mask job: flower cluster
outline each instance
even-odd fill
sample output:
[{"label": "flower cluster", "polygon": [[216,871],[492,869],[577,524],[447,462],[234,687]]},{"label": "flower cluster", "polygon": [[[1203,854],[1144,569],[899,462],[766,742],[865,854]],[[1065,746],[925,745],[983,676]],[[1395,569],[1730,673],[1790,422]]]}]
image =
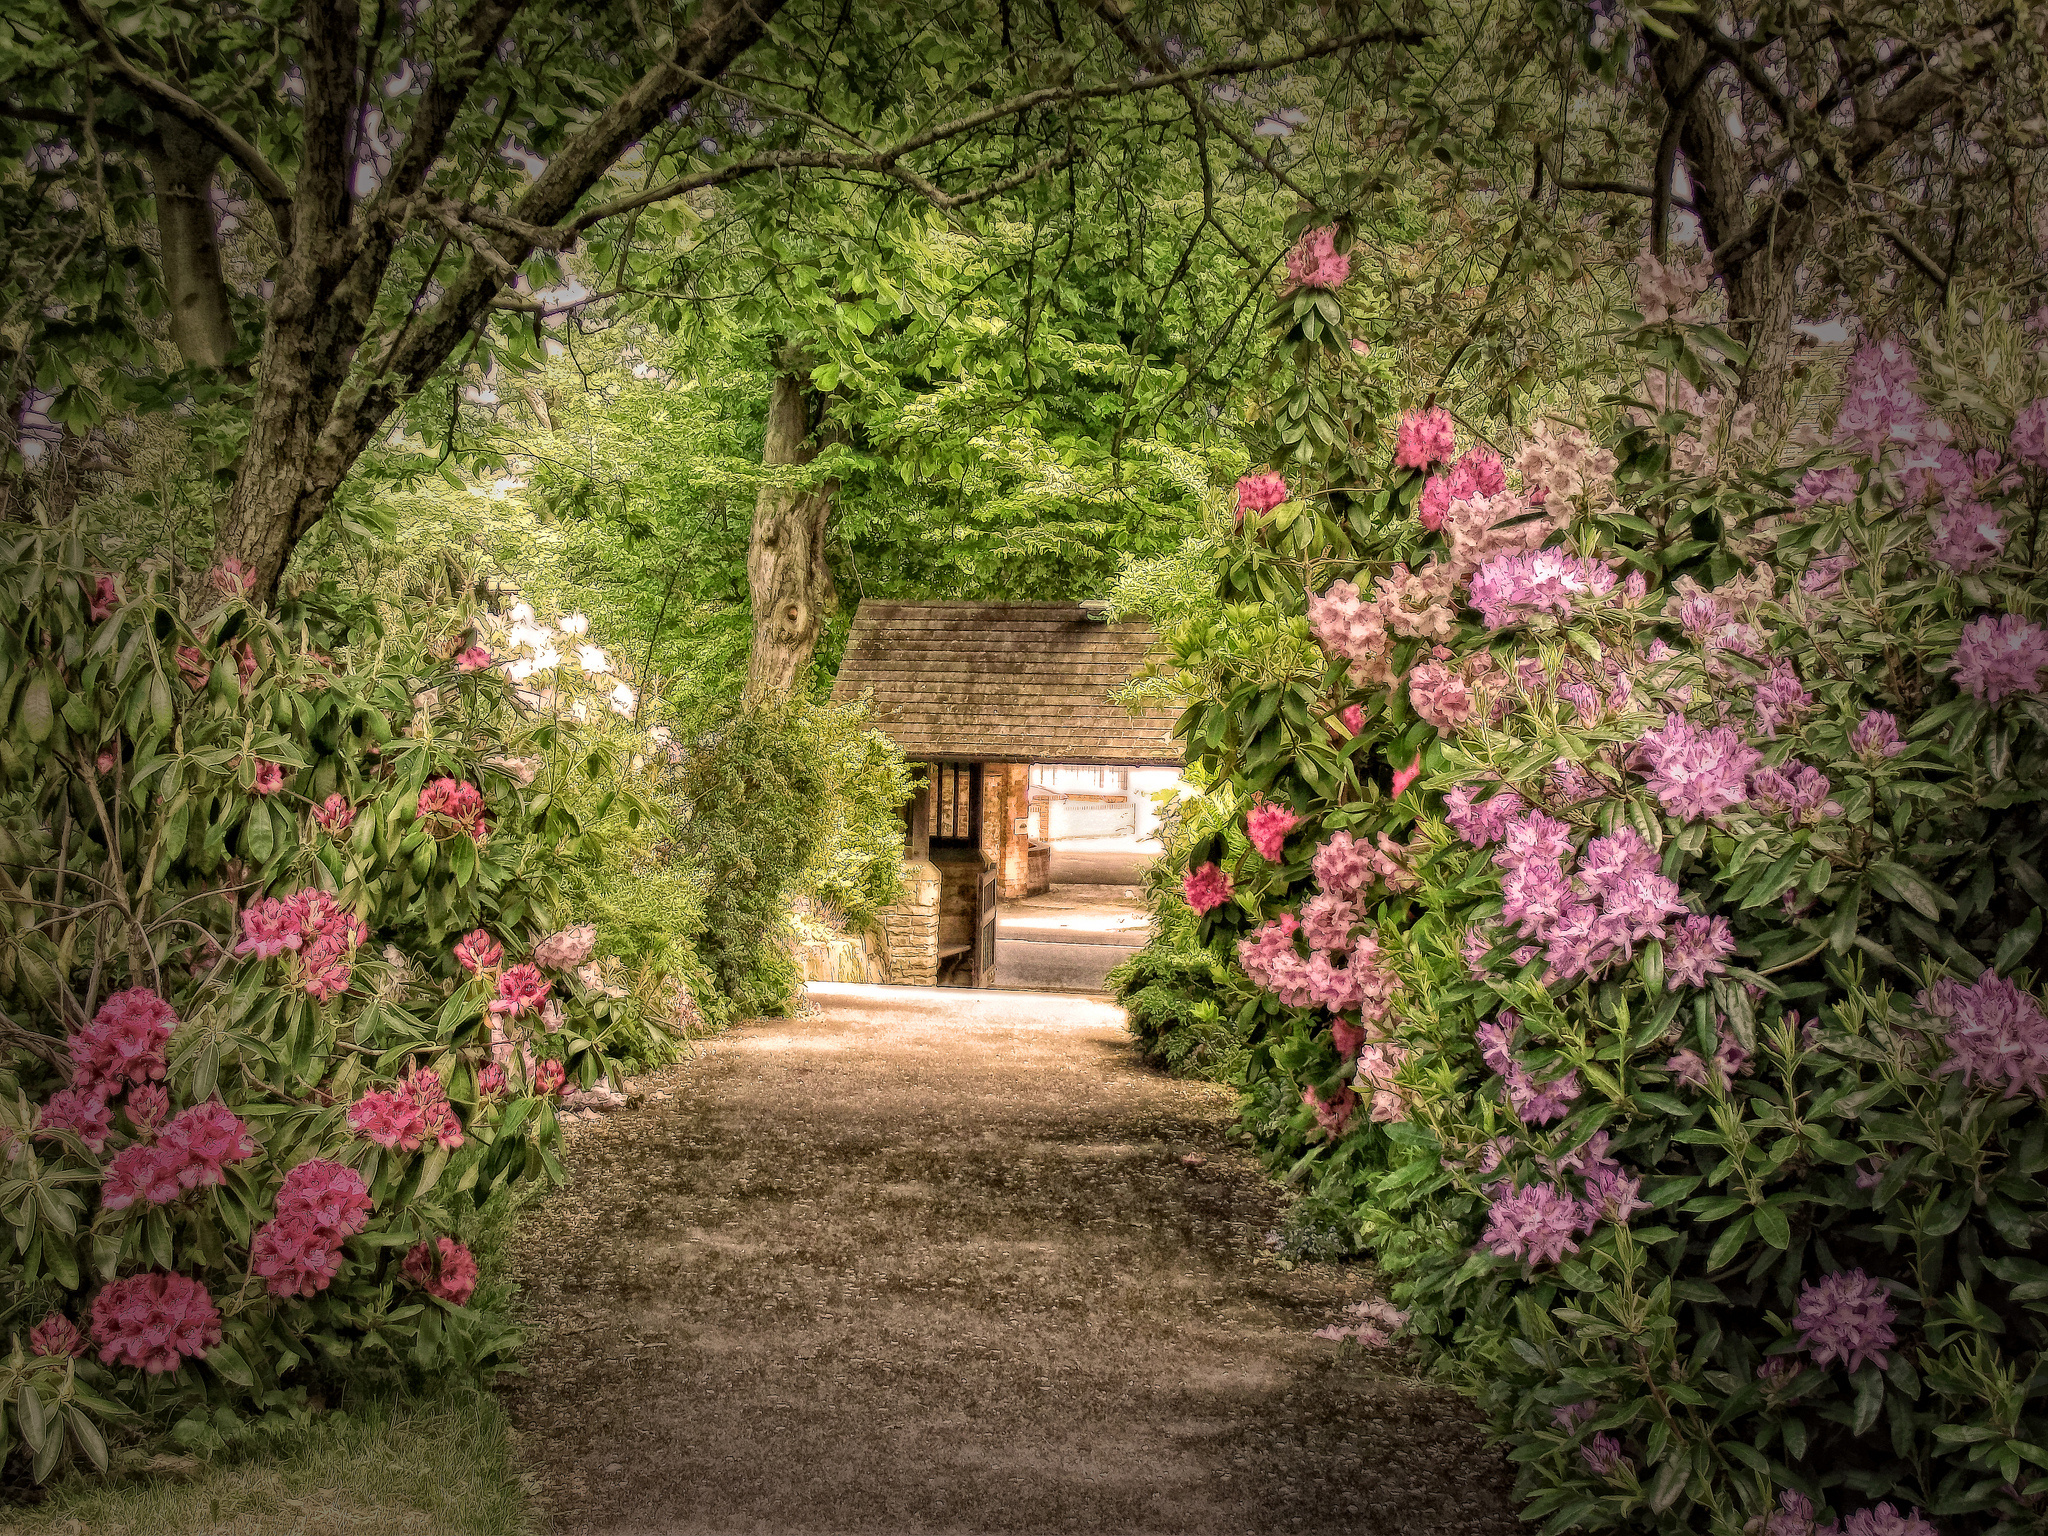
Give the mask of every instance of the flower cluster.
[{"label": "flower cluster", "polygon": [[385,1148],[414,1152],[430,1140],[446,1150],[460,1147],[465,1139],[462,1127],[447,1098],[445,1085],[436,1073],[425,1067],[414,1067],[394,1089],[369,1090],[348,1109],[348,1120],[353,1132]]},{"label": "flower cluster", "polygon": [[1966,1084],[1999,1089],[2008,1100],[2024,1092],[2038,1099],[2048,1095],[2048,1013],[2039,1000],[1988,968],[1975,983],[1965,984],[1944,976],[1915,998],[1920,1009],[1947,1023],[1945,1042],[1949,1051],[1938,1072],[1960,1072]]},{"label": "flower cluster", "polygon": [[366,1227],[372,1205],[366,1184],[358,1171],[328,1159],[312,1159],[293,1168],[278,1191],[275,1219],[258,1229],[251,1244],[251,1269],[276,1297],[311,1296],[328,1287],[344,1262],[343,1243]]},{"label": "flower cluster", "polygon": [[58,1131],[68,1130],[77,1134],[92,1153],[99,1154],[112,1130],[112,1109],[103,1091],[73,1088],[55,1092],[39,1111],[36,1135],[45,1136]]},{"label": "flower cluster", "polygon": [[1284,855],[1284,844],[1287,837],[1301,822],[1301,818],[1288,807],[1257,797],[1247,815],[1247,835],[1254,849],[1268,862],[1280,863]]},{"label": "flower cluster", "polygon": [[1237,484],[1237,517],[1241,520],[1247,514],[1263,514],[1284,503],[1289,497],[1289,488],[1284,478],[1276,472],[1262,472],[1240,478]]},{"label": "flower cluster", "polygon": [[346,991],[351,979],[353,954],[367,937],[366,924],[326,893],[309,887],[284,898],[267,898],[249,905],[240,915],[243,936],[234,952],[267,960],[289,953],[293,956],[293,979],[310,995],[324,1002]]},{"label": "flower cluster", "polygon": [[1198,916],[1221,906],[1231,898],[1233,886],[1230,876],[1213,861],[1188,870],[1183,877],[1183,896],[1188,905]]},{"label": "flower cluster", "polygon": [[153,1143],[138,1143],[121,1150],[108,1165],[101,1189],[101,1205],[108,1210],[122,1210],[137,1202],[164,1206],[189,1191],[223,1184],[226,1165],[253,1157],[260,1151],[246,1124],[217,1098],[184,1110],[164,1127]]},{"label": "flower cluster", "polygon": [[1833,1273],[1803,1285],[1792,1322],[1802,1346],[1820,1367],[1840,1359],[1852,1373],[1868,1359],[1883,1369],[1890,1363],[1886,1351],[1897,1342],[1891,1325],[1897,1317],[1882,1284],[1858,1268]]},{"label": "flower cluster", "polygon": [[1610,565],[1550,547],[1523,553],[1506,552],[1487,557],[1470,580],[1470,599],[1487,628],[1498,629],[1542,615],[1569,616],[1575,603],[1604,599],[1617,585],[1617,576]]},{"label": "flower cluster", "polygon": [[1335,290],[1348,281],[1350,270],[1349,256],[1335,250],[1336,227],[1327,226],[1306,231],[1287,255],[1288,290]]},{"label": "flower cluster", "polygon": [[544,968],[559,971],[573,970],[588,960],[595,946],[598,931],[594,924],[581,924],[553,933],[536,944],[533,953],[534,962]]},{"label": "flower cluster", "polygon": [[1659,854],[1631,827],[1592,840],[1578,857],[1569,825],[1535,810],[1496,828],[1485,823],[1487,806],[1464,814],[1466,825],[1479,832],[1498,832],[1501,845],[1491,857],[1502,870],[1503,922],[1542,947],[1547,963],[1546,986],[1595,975],[1612,965],[1631,961],[1639,944],[1669,938],[1671,920],[1686,915],[1674,882],[1661,874]]},{"label": "flower cluster", "polygon": [[166,1072],[165,1046],[179,1019],[169,1005],[150,988],[135,987],[110,995],[97,1011],[91,1023],[69,1039],[74,1089],[108,1098],[129,1085],[164,1079]]},{"label": "flower cluster", "polygon": [[120,1364],[157,1374],[178,1370],[187,1359],[201,1359],[222,1340],[221,1317],[207,1289],[197,1280],[175,1273],[147,1273],[114,1280],[102,1288],[92,1306],[91,1330],[103,1363]]},{"label": "flower cluster", "polygon": [[1645,733],[1637,744],[1646,782],[1669,813],[1688,821],[1716,818],[1748,799],[1749,776],[1762,762],[1762,754],[1746,742],[1738,731],[1725,725],[1702,729],[1676,714],[1662,727]]},{"label": "flower cluster", "polygon": [[1449,412],[1437,406],[1426,410],[1410,412],[1402,418],[1397,431],[1394,465],[1396,469],[1428,469],[1434,465],[1450,461],[1455,451],[1455,429]]},{"label": "flower cluster", "polygon": [[532,964],[523,964],[510,967],[499,977],[496,997],[488,1004],[489,1012],[515,1019],[538,1009],[551,990],[553,984]]},{"label": "flower cluster", "polygon": [[1423,529],[1434,532],[1441,528],[1452,504],[1490,499],[1506,492],[1505,470],[1499,457],[1486,447],[1475,445],[1464,453],[1446,474],[1429,476],[1416,510]]},{"label": "flower cluster", "polygon": [[430,781],[420,789],[417,805],[419,816],[437,823],[435,835],[461,833],[480,843],[488,834],[483,795],[475,785],[449,777],[442,777]]},{"label": "flower cluster", "polygon": [[29,1332],[29,1347],[32,1355],[49,1358],[72,1358],[83,1356],[89,1348],[87,1340],[73,1321],[60,1313],[50,1313]]},{"label": "flower cluster", "polygon": [[436,1297],[456,1306],[465,1305],[474,1293],[479,1277],[474,1257],[466,1246],[442,1235],[431,1242],[422,1242],[408,1252],[402,1266],[405,1276]]},{"label": "flower cluster", "polygon": [[2015,614],[1996,616],[1983,615],[1966,625],[1951,664],[1958,685],[1982,702],[1994,705],[2010,695],[2041,692],[2041,673],[2048,668],[2048,630]]},{"label": "flower cluster", "polygon": [[338,840],[348,832],[355,819],[356,809],[344,794],[334,791],[313,813],[313,820],[332,837]]},{"label": "flower cluster", "polygon": [[472,931],[453,946],[453,956],[464,969],[474,974],[495,969],[503,959],[503,946],[482,929]]},{"label": "flower cluster", "polygon": [[1674,317],[1686,318],[1696,300],[1707,291],[1713,280],[1712,264],[1705,262],[1693,267],[1677,261],[1667,262],[1646,250],[1636,257],[1638,306],[1647,325],[1659,325]]}]

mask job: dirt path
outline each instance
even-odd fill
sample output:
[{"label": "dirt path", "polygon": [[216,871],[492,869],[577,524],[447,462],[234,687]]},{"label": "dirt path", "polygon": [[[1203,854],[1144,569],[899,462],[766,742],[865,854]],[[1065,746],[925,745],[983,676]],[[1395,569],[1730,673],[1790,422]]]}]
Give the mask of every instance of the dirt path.
[{"label": "dirt path", "polygon": [[520,1262],[533,1326],[530,1378],[508,1394],[523,1457],[561,1536],[913,1533],[1510,1532],[1505,1472],[1452,1397],[1414,1382],[1404,1357],[1310,1338],[1369,1290],[1357,1269],[1283,1269],[1263,1252],[1280,1203],[1254,1162],[1226,1145],[1227,1092],[1154,1074],[1138,1060],[1115,1009],[1073,998],[843,986],[820,989],[818,1017],[742,1026],[697,1059],[649,1078],[644,1106],[571,1128],[572,1189],[524,1225]]}]

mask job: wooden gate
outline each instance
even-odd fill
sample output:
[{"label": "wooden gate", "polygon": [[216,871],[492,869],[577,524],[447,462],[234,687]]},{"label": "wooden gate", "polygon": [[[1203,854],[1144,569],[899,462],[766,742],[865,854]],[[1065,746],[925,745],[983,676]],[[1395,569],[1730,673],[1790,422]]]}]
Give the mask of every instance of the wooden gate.
[{"label": "wooden gate", "polygon": [[979,884],[976,911],[977,931],[973,950],[972,985],[978,988],[988,985],[995,966],[995,948],[999,891],[997,870],[991,868],[982,873]]}]

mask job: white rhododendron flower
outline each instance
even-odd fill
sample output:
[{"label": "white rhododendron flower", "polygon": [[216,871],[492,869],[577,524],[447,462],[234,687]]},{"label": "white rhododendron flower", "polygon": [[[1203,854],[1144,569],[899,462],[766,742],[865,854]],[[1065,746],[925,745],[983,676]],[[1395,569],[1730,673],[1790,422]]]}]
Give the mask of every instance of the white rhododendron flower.
[{"label": "white rhododendron flower", "polygon": [[562,633],[580,638],[588,633],[589,622],[586,616],[580,613],[573,613],[563,616],[558,622],[558,626]]},{"label": "white rhododendron flower", "polygon": [[527,682],[535,670],[534,665],[530,660],[522,658],[507,664],[506,671],[508,678],[515,684]]},{"label": "white rhododendron flower", "polygon": [[623,681],[614,688],[610,696],[610,707],[617,713],[624,717],[630,718],[637,708],[637,692]]},{"label": "white rhododendron flower", "polygon": [[589,707],[583,700],[576,700],[571,704],[569,713],[574,720],[582,722],[589,718]]},{"label": "white rhododendron flower", "polygon": [[514,605],[508,616],[511,622],[515,625],[530,624],[536,617],[534,609],[528,604],[523,601]]},{"label": "white rhododendron flower", "polygon": [[552,670],[560,664],[562,659],[561,654],[551,647],[544,647],[537,650],[533,656],[531,665],[536,672]]},{"label": "white rhododendron flower", "polygon": [[605,653],[601,648],[590,645],[583,645],[578,648],[580,666],[586,675],[596,676],[608,673],[611,669],[611,665]]},{"label": "white rhododendron flower", "polygon": [[506,638],[509,645],[537,652],[548,647],[551,638],[546,631],[525,622],[511,628]]}]

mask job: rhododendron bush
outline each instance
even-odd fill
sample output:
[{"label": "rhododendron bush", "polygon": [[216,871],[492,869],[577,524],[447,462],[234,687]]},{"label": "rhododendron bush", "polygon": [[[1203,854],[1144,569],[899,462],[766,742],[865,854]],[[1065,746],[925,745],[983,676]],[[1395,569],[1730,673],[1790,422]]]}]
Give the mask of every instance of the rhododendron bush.
[{"label": "rhododendron bush", "polygon": [[558,720],[510,708],[510,679],[460,614],[431,635],[381,634],[318,591],[288,599],[273,617],[247,605],[241,572],[217,570],[199,594],[174,595],[164,572],[108,570],[81,533],[24,531],[0,557],[0,1110],[0,1206],[12,1228],[1,1293],[15,1349],[0,1448],[21,1444],[42,1477],[74,1450],[104,1468],[108,1434],[163,1429],[201,1446],[255,1417],[299,1412],[335,1373],[491,1370],[512,1344],[500,1289],[479,1291],[467,1212],[506,1184],[560,1177],[554,1102],[608,1073],[604,1046],[620,1006],[589,965],[595,930],[560,922],[545,855],[580,830],[521,751],[551,752]]},{"label": "rhododendron bush", "polygon": [[[1174,634],[1180,673],[1201,692],[1181,723],[1196,770],[1228,817],[1189,846],[1185,892],[1252,1057],[1246,1115],[1274,1157],[1391,1273],[1409,1337],[1481,1403],[1518,1469],[1523,1515],[1552,1530],[1614,1526],[1735,1532],[2040,1530],[2048,1523],[2048,1113],[2048,1014],[2041,997],[2048,783],[2047,368],[2009,328],[2027,374],[1999,395],[1946,334],[1862,340],[1825,439],[1780,455],[1726,393],[1727,337],[1659,315],[1634,335],[1646,371],[1596,423],[1530,422],[1513,443],[1477,444],[1446,415],[1410,412],[1362,473],[1352,437],[1313,474],[1292,463],[1287,501],[1252,495],[1217,553],[1221,603]],[[1300,381],[1342,417],[1324,380],[1345,361],[1343,328],[1286,293],[1275,316]]]}]

